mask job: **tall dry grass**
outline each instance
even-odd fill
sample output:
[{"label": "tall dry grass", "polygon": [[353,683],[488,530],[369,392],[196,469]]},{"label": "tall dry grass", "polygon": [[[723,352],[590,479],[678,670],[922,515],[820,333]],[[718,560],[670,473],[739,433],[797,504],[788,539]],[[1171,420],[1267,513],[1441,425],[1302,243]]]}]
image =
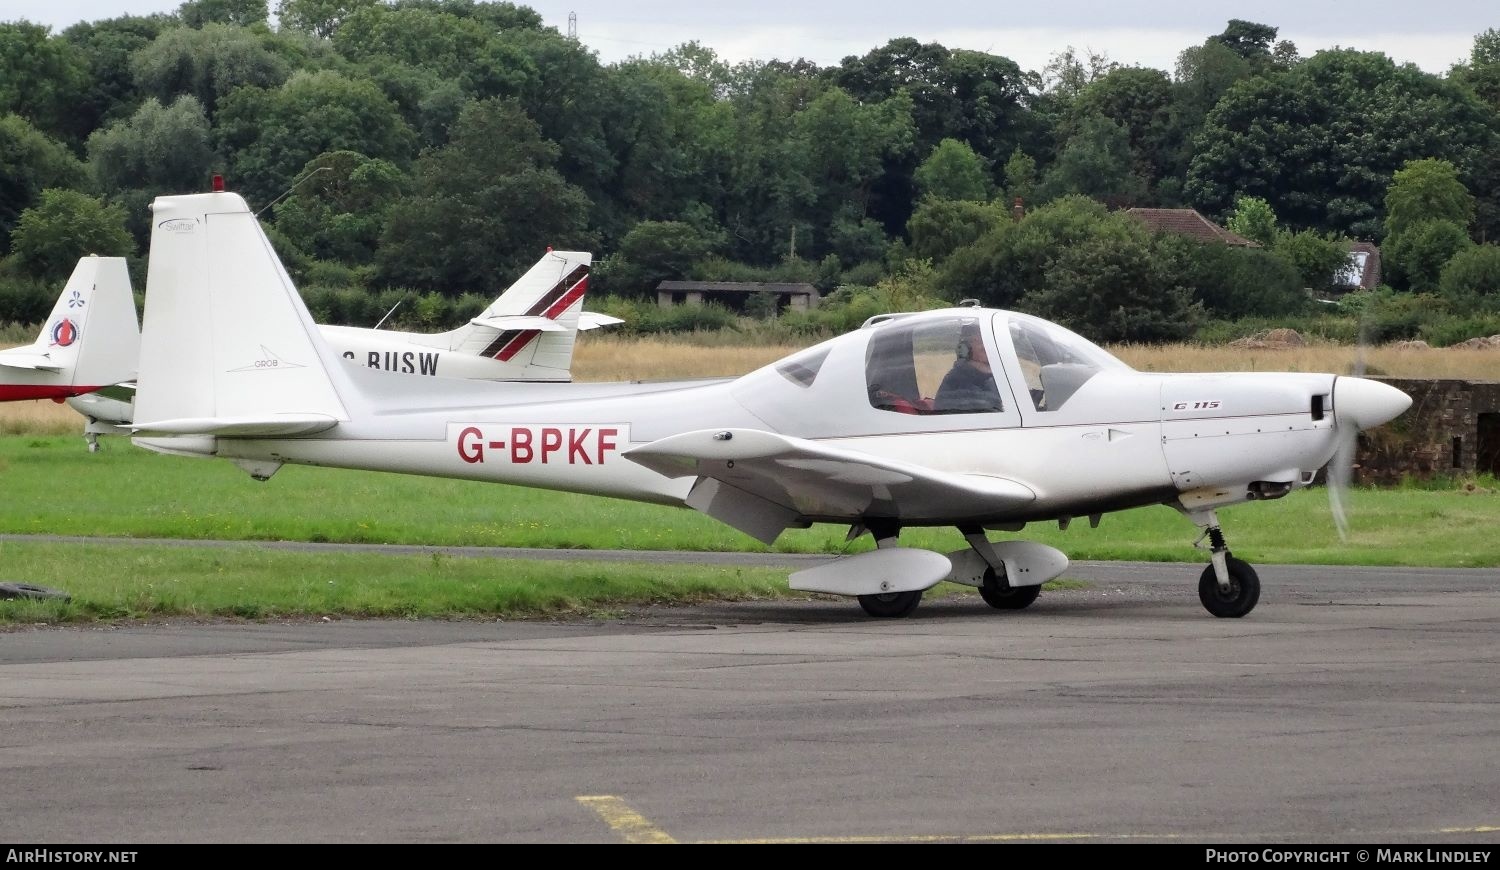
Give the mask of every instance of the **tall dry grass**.
[{"label": "tall dry grass", "polygon": [[[712,346],[681,340],[582,335],[576,346],[573,371],[578,381],[612,381],[734,376],[746,373],[799,349],[800,345]],[[1360,354],[1354,347],[1329,344],[1287,349],[1239,349],[1185,344],[1161,346],[1120,345],[1108,348],[1128,364],[1142,371],[1287,371],[1348,373]],[[1408,349],[1385,346],[1365,350],[1365,373],[1397,377],[1433,377],[1500,381],[1500,350]],[[76,434],[82,432],[83,418],[66,405],[43,401],[0,403],[0,434]]]},{"label": "tall dry grass", "polygon": [[1446,348],[1417,350],[1390,345],[1359,349],[1349,345],[1318,344],[1282,349],[1245,349],[1217,346],[1181,344],[1160,346],[1120,345],[1107,348],[1137,370],[1171,372],[1237,371],[1351,373],[1362,358],[1364,374],[1394,377],[1500,380],[1500,349],[1472,350]]}]

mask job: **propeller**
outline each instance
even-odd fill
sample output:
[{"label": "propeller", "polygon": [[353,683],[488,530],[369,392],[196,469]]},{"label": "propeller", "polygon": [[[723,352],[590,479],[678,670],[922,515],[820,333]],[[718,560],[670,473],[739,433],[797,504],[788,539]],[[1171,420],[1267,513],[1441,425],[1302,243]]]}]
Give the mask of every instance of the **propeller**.
[{"label": "propeller", "polygon": [[[1335,452],[1326,469],[1326,478],[1331,514],[1341,541],[1347,544],[1349,530],[1346,509],[1346,496],[1351,480],[1356,457],[1358,428],[1348,424],[1338,417],[1338,404],[1336,400],[1335,405],[1336,428],[1338,440]],[[1368,342],[1367,318],[1362,310],[1357,334],[1356,355],[1350,375],[1356,378],[1363,378],[1366,368],[1366,357]]]}]

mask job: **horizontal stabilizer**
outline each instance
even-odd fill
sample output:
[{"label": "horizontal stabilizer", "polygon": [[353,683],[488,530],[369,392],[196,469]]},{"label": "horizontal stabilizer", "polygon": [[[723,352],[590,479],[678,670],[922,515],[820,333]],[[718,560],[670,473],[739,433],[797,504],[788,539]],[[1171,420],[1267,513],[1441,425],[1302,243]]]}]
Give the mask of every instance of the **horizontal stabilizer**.
[{"label": "horizontal stabilizer", "polygon": [[45,354],[0,352],[0,367],[4,367],[23,370],[54,372],[61,372],[63,364],[55,361]]},{"label": "horizontal stabilizer", "polygon": [[584,311],[579,314],[578,329],[583,330],[590,330],[606,326],[618,324],[625,322],[622,318],[615,317],[595,312]]},{"label": "horizontal stabilizer", "polygon": [[510,330],[532,330],[548,332],[567,332],[568,328],[563,324],[543,316],[517,315],[486,315],[470,320],[471,324],[503,331]]},{"label": "horizontal stabilizer", "polygon": [[264,417],[183,418],[136,424],[131,427],[135,435],[212,435],[230,438],[240,437],[251,438],[310,435],[327,430],[340,422],[335,417],[319,414],[280,414]]}]

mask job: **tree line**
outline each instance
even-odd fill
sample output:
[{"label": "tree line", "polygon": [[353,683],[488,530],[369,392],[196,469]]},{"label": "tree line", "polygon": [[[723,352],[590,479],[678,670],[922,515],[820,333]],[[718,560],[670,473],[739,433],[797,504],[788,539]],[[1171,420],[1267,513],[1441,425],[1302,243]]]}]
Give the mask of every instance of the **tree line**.
[{"label": "tree line", "polygon": [[[1389,296],[1429,297],[1456,313],[1495,312],[1500,275],[1500,32],[1477,34],[1469,59],[1438,76],[1372,52],[1328,48],[1305,57],[1272,26],[1238,20],[1180,53],[1174,71],[1120,65],[1099,54],[1061,50],[1042,71],[1024,70],[1004,56],[899,38],[828,67],[801,60],[727,63],[701,43],[607,65],[522,5],[455,0],[280,0],[273,13],[266,0],[188,0],[175,13],[84,22],[59,32],[25,21],[0,22],[0,321],[41,317],[80,254],[132,256],[139,286],[153,196],[204,191],[217,173],[256,208],[288,266],[315,298],[388,298],[394,287],[426,294],[428,316],[457,298],[493,296],[549,247],[595,250],[594,289],[623,299],[647,296],[661,279],[808,281],[846,305],[861,294],[1019,306],[1113,340],[1181,339],[1209,318],[1269,317],[1303,309],[1311,291],[1335,290],[1351,238],[1383,246]],[[1197,209],[1260,245],[1235,249],[1153,234],[1124,210],[1131,206]]]}]

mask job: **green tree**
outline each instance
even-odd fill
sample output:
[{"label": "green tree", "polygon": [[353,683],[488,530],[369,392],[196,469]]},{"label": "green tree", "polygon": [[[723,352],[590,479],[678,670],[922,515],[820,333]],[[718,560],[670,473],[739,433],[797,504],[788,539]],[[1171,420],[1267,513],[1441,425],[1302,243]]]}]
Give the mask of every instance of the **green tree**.
[{"label": "green tree", "polygon": [[328,38],[334,35],[344,20],[358,10],[376,5],[381,0],[279,0],[276,7],[276,15],[282,28],[307,32],[321,38]]},{"label": "green tree", "polygon": [[588,248],[594,240],[585,228],[591,206],[586,196],[555,170],[559,147],[543,138],[538,127],[515,101],[483,100],[466,105],[455,125],[449,144],[423,156],[417,163],[414,195],[394,204],[377,255],[378,277],[386,283],[439,291],[453,296],[468,291],[493,296],[529,265],[546,246]]},{"label": "green tree", "polygon": [[1296,269],[1283,258],[1265,249],[1246,248],[1201,241],[1177,234],[1163,234],[1153,243],[1154,255],[1162,259],[1168,271],[1168,284],[1188,287],[1193,298],[1212,316],[1229,319],[1252,317],[1285,317],[1296,314],[1308,305],[1308,297],[1303,291],[1304,284]]},{"label": "green tree", "polygon": [[411,180],[389,161],[373,159],[353,151],[335,151],[320,155],[308,163],[299,175],[306,180],[277,207],[275,227],[287,238],[295,241],[300,249],[322,260],[335,260],[350,264],[367,264],[372,262],[390,210],[409,186]]},{"label": "green tree", "polygon": [[810,239],[805,247],[799,243],[799,252],[816,259],[831,250],[831,233],[836,221],[857,223],[871,214],[871,200],[874,188],[889,161],[908,153],[913,148],[914,134],[911,100],[902,94],[877,104],[863,105],[835,87],[824,92],[791,118],[791,129],[782,146],[782,158],[794,174],[784,180],[789,183],[783,192],[793,217],[802,218],[823,236]]},{"label": "green tree", "polygon": [[1095,115],[1084,120],[1077,134],[1067,141],[1055,163],[1048,173],[1043,188],[1044,197],[1050,199],[1069,194],[1083,194],[1116,207],[1139,204],[1146,195],[1146,182],[1137,174],[1127,131],[1118,124],[1102,116]]},{"label": "green tree", "polygon": [[913,176],[917,163],[946,137],[962,141],[983,157],[1008,154],[1018,147],[1034,148],[1038,124],[1029,106],[1042,81],[1034,74],[1025,72],[1011,59],[988,53],[956,49],[903,36],[859,57],[846,57],[829,75],[833,83],[863,106],[905,98],[915,130],[911,148],[889,153],[883,161],[883,171],[872,188],[867,213],[893,233],[906,224],[913,204]]},{"label": "green tree", "polygon": [[1043,286],[1048,265],[1060,252],[1104,232],[1104,225],[1112,221],[1135,221],[1122,215],[1111,216],[1102,204],[1085,196],[1074,195],[1065,197],[1028,212],[1022,222],[1002,221],[971,244],[955,250],[941,265],[942,282],[954,298],[972,297],[994,307],[1011,307],[1026,293]]},{"label": "green tree", "polygon": [[0,116],[0,251],[6,250],[10,244],[11,234],[22,212],[37,203],[43,190],[50,188],[75,188],[83,186],[86,179],[85,168],[66,147],[48,137],[22,118],[15,115]]},{"label": "green tree", "polygon": [[1449,75],[1469,88],[1495,111],[1500,112],[1500,30],[1490,28],[1475,37],[1468,63],[1456,65]]},{"label": "green tree", "polygon": [[1007,161],[1004,168],[1005,188],[1009,197],[1021,200],[1024,206],[1040,204],[1034,202],[1038,185],[1037,165],[1034,159],[1017,148]]},{"label": "green tree", "polygon": [[1110,60],[1105,52],[1097,52],[1087,49],[1081,58],[1075,48],[1069,44],[1063,51],[1053,54],[1041,72],[1041,87],[1046,92],[1060,97],[1065,102],[1069,102],[1080,95],[1089,85],[1119,68],[1119,64]]},{"label": "green tree", "polygon": [[312,159],[325,152],[345,150],[388,161],[402,168],[409,165],[416,138],[389,100],[370,81],[350,79],[330,71],[297,74],[275,91],[245,86],[227,97],[216,119],[221,145],[241,189],[253,202],[268,203],[281,196],[293,183],[299,171]]},{"label": "green tree", "polygon": [[1077,96],[1059,127],[1059,134],[1071,138],[1090,118],[1103,117],[1119,125],[1126,131],[1135,174],[1154,187],[1156,181],[1173,170],[1181,136],[1175,120],[1174,87],[1164,71],[1136,67],[1119,67],[1091,83]]},{"label": "green tree", "polygon": [[63,31],[63,37],[77,47],[88,69],[87,85],[71,110],[76,122],[71,133],[81,141],[97,128],[128,116],[141,101],[131,71],[130,58],[133,53],[151,43],[167,28],[176,24],[167,16],[158,14],[150,16],[127,16],[92,22],[81,22]]},{"label": "green tree", "polygon": [[1443,269],[1455,255],[1473,245],[1464,227],[1452,221],[1444,220],[1429,220],[1412,225],[1389,239],[1382,249],[1383,263],[1391,284],[1399,289],[1408,289],[1415,293],[1427,293],[1437,291]]},{"label": "green tree", "polygon": [[1253,63],[1265,64],[1271,60],[1272,46],[1278,32],[1278,28],[1238,19],[1231,19],[1223,33],[1209,38],[1211,41],[1219,43],[1234,51],[1239,56]]},{"label": "green tree", "polygon": [[15,114],[27,119],[41,131],[58,138],[67,138],[78,132],[70,121],[71,111],[88,86],[86,60],[73,44],[64,39],[50,36],[48,28],[24,21],[0,23],[0,115]]},{"label": "green tree", "polygon": [[679,280],[685,277],[693,266],[721,246],[723,240],[706,235],[694,225],[676,221],[641,221],[625,234],[617,251],[608,257],[600,270],[609,291],[617,295],[634,295],[652,297],[661,280]]},{"label": "green tree", "polygon": [[1395,236],[1424,221],[1445,220],[1466,228],[1474,216],[1475,199],[1459,179],[1456,167],[1446,160],[1422,159],[1408,162],[1396,172],[1385,196],[1385,230],[1388,237]]},{"label": "green tree", "polygon": [[1500,247],[1493,244],[1482,244],[1462,249],[1451,258],[1441,271],[1440,288],[1444,296],[1453,299],[1480,297],[1490,300],[1500,299]]},{"label": "green tree", "polygon": [[1234,210],[1225,226],[1232,232],[1266,246],[1272,245],[1276,239],[1277,223],[1275,212],[1265,200],[1258,197],[1242,196],[1236,198]]},{"label": "green tree", "polygon": [[1376,238],[1382,233],[1380,206],[1393,173],[1409,160],[1432,156],[1450,161],[1464,174],[1474,168],[1497,140],[1492,114],[1462,87],[1408,65],[1398,66],[1383,54],[1338,50],[1324,51],[1290,69],[1247,80],[1235,86],[1215,107],[1200,131],[1186,189],[1193,202],[1212,214],[1224,214],[1238,194],[1257,196],[1269,202],[1284,224],[1296,228],[1316,228],[1364,238]]},{"label": "green tree", "polygon": [[919,193],[939,199],[985,202],[991,198],[993,187],[985,161],[966,144],[955,139],[943,139],[917,168],[914,179]]},{"label": "green tree", "polygon": [[202,106],[196,98],[184,95],[168,107],[150,97],[131,118],[97,131],[89,137],[87,149],[95,181],[102,190],[148,189],[157,195],[198,192],[206,189],[215,159],[210,139],[210,125]]},{"label": "green tree", "polygon": [[237,87],[276,87],[286,80],[292,71],[286,62],[261,44],[256,35],[248,29],[210,22],[200,29],[176,28],[166,30],[149,44],[131,55],[130,63],[135,82],[140,92],[167,104],[183,94],[194,95],[211,116],[217,111],[221,100]]},{"label": "green tree", "polygon": [[1042,285],[1022,298],[1021,307],[1058,322],[1097,341],[1165,342],[1187,339],[1204,316],[1201,305],[1193,300],[1191,289],[1176,282],[1165,258],[1158,256],[1148,231],[1125,218],[1104,223],[1100,232],[1076,244],[1060,250],[1046,268]]},{"label": "green tree", "polygon": [[911,252],[915,258],[940,263],[955,251],[972,244],[1001,224],[1011,220],[1009,212],[1001,202],[987,203],[973,201],[924,198],[915,210],[907,228],[911,243]]},{"label": "green tree", "polygon": [[242,27],[266,23],[268,16],[268,0],[187,0],[178,9],[178,16],[188,28],[201,28],[208,24],[219,24]]},{"label": "green tree", "polygon": [[1274,253],[1293,267],[1301,278],[1301,286],[1319,294],[1328,294],[1335,290],[1339,275],[1349,265],[1350,249],[1347,240],[1334,234],[1327,234],[1309,230],[1300,232],[1277,231],[1273,247]]},{"label": "green tree", "polygon": [[11,259],[23,274],[42,280],[57,282],[66,281],[82,256],[93,254],[101,256],[125,256],[133,253],[133,244],[124,226],[125,220],[123,209],[75,191],[49,189],[43,191],[36,206],[22,212],[12,237]]}]

